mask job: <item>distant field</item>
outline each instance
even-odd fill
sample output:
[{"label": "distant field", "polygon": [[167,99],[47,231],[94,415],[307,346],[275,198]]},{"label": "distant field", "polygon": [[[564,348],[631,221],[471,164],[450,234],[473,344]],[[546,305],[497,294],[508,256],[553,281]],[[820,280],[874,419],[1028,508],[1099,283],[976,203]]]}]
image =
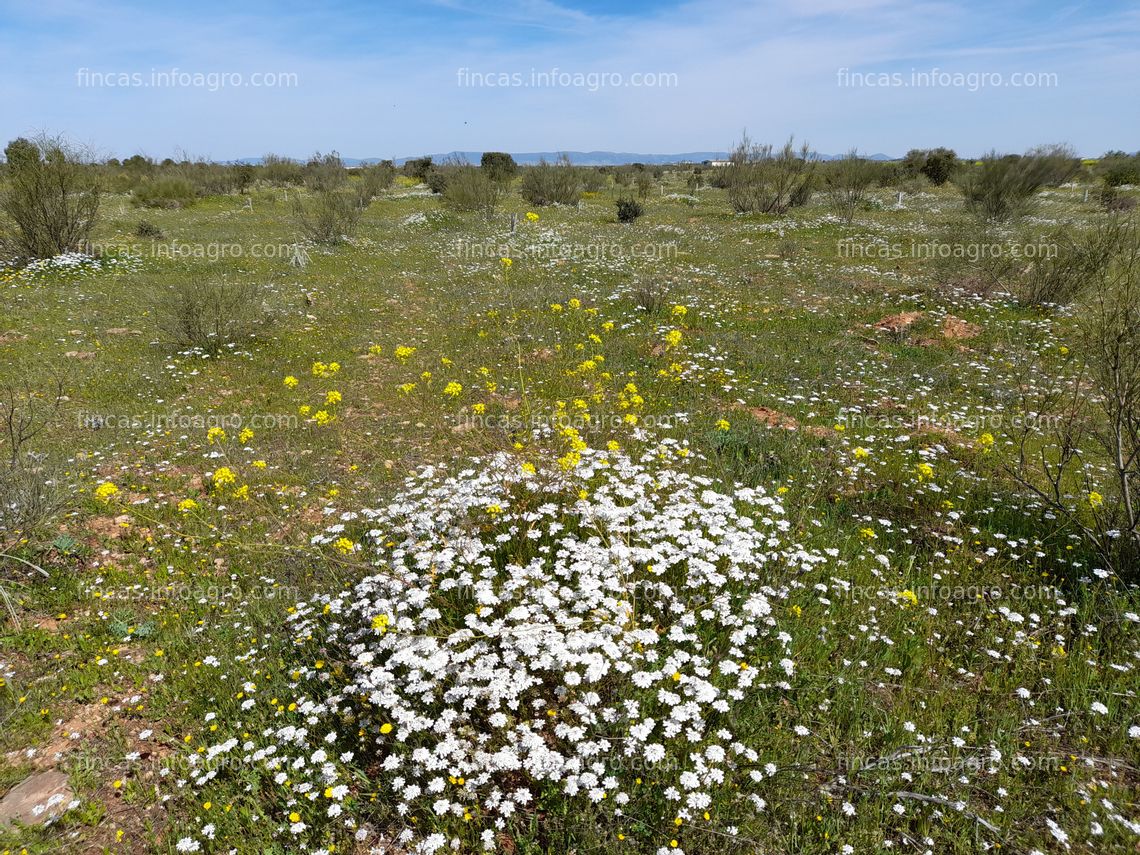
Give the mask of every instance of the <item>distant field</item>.
[{"label": "distant field", "polygon": [[[848,225],[820,197],[782,217],[732,214],[724,193],[668,171],[633,224],[615,221],[616,187],[585,194],[579,207],[531,207],[512,192],[491,219],[449,212],[423,187],[399,182],[366,207],[356,236],[341,246],[299,245],[289,191],[257,183],[247,196],[210,196],[185,209],[137,209],[126,195],[105,196],[93,241],[101,258],[0,270],[0,382],[48,395],[57,378],[66,397],[35,442],[74,501],[46,540],[15,545],[2,568],[7,613],[0,633],[0,794],[51,768],[66,774],[74,806],[48,826],[0,829],[0,852],[413,852],[596,853],[1135,852],[1140,834],[1138,577],[1107,571],[1092,542],[1009,476],[1018,457],[1049,447],[1048,413],[1018,410],[1025,392],[1075,375],[1076,312],[1030,306],[931,259],[963,205],[950,185],[903,196],[876,188]],[[226,281],[265,324],[214,358],[184,348],[169,337],[170,288]],[[1081,231],[1101,215],[1080,184],[1044,190],[1027,229]],[[1063,485],[1076,515],[1093,519],[1105,498],[1086,484]],[[163,237],[135,235],[145,218]]]}]

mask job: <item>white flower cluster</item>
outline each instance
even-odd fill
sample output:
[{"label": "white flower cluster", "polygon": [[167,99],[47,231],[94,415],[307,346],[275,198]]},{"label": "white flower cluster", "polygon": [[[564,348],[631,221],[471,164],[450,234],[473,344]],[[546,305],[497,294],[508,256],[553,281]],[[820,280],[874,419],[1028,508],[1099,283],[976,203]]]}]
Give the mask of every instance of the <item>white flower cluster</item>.
[{"label": "white flower cluster", "polygon": [[[365,553],[378,570],[342,593],[299,605],[291,616],[293,637],[327,661],[324,669],[307,668],[300,681],[299,708],[309,724],[334,726],[336,717],[353,721],[352,756],[384,771],[372,782],[401,815],[420,818],[402,839],[432,850],[426,833],[467,821],[470,831],[499,827],[552,786],[620,817],[642,775],[657,783],[666,824],[705,811],[715,789],[734,785],[743,810],[762,805],[763,758],[732,730],[733,708],[791,674],[790,635],[777,632],[770,601],[784,596],[767,585],[777,566],[826,560],[786,541],[787,524],[778,500],[750,487],[719,493],[710,480],[677,469],[678,450],[668,439],[658,450],[637,460],[587,449],[573,474],[538,472],[506,454],[480,460],[452,477],[431,467],[407,483],[399,499],[383,509],[345,515],[318,540],[343,537],[346,521],[368,525]],[[282,751],[257,752],[274,769],[299,768],[287,751],[333,742],[337,736],[291,726],[270,734]],[[318,762],[320,788],[334,785],[332,765]],[[484,848],[493,848],[494,835],[482,834]]]}]

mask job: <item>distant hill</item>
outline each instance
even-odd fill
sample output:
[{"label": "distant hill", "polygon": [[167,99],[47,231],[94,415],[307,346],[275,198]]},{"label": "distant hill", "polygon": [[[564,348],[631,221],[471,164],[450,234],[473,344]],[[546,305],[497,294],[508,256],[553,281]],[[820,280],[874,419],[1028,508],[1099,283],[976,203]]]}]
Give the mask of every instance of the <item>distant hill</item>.
[{"label": "distant hill", "polygon": [[[729,153],[725,151],[699,151],[668,154],[655,154],[605,151],[568,151],[564,152],[548,151],[544,152],[511,152],[512,156],[518,164],[535,164],[544,159],[553,162],[565,153],[574,164],[585,166],[616,166],[634,163],[653,164],[665,164],[683,162],[700,163],[706,160],[728,159]],[[479,164],[483,151],[455,151],[446,153],[434,153],[429,156],[438,164],[450,158],[461,158],[473,164]],[[343,157],[346,166],[360,166],[375,163],[385,159],[376,157],[360,158]],[[872,160],[885,161],[896,159],[888,155],[879,153],[867,156]],[[256,164],[261,163],[261,158],[243,158],[233,162]],[[834,160],[843,156],[817,153],[817,157],[823,160]],[[398,165],[421,155],[397,158],[393,161]]]}]

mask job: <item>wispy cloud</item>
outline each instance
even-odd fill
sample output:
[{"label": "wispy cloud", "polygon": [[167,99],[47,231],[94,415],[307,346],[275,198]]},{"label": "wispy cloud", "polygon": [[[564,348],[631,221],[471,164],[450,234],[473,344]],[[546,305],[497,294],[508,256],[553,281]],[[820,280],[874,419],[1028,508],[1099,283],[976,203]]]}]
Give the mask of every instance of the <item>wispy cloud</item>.
[{"label": "wispy cloud", "polygon": [[[181,10],[119,0],[93,14],[73,0],[50,0],[33,5],[0,4],[5,23],[0,30],[0,135],[10,138],[39,128],[62,131],[121,155],[140,149],[161,157],[179,147],[220,158],[254,155],[274,150],[296,155],[333,148],[354,156],[390,156],[442,150],[596,148],[662,152],[726,147],[745,125],[755,136],[776,141],[794,132],[822,151],[859,149],[899,154],[912,145],[948,144],[962,151],[1019,150],[1042,141],[1070,140],[1086,153],[1135,144],[1137,112],[1103,107],[1136,101],[1135,69],[1140,55],[1140,11],[1125,3],[1072,4],[870,0],[785,0],[748,4],[701,0],[664,5],[622,5],[523,0],[504,4],[449,0],[417,5],[342,4],[335,10],[295,2],[235,5],[212,1]],[[275,87],[85,86],[77,73],[171,71],[188,73],[293,74],[296,85]],[[922,85],[869,85],[867,75],[933,73],[951,76]],[[1049,86],[1011,86],[1013,74],[1052,75]],[[955,84],[953,75],[988,75],[985,86]],[[630,85],[638,75],[657,75],[658,85]],[[490,85],[504,75],[516,75],[518,85]],[[607,85],[589,85],[604,73]]]}]

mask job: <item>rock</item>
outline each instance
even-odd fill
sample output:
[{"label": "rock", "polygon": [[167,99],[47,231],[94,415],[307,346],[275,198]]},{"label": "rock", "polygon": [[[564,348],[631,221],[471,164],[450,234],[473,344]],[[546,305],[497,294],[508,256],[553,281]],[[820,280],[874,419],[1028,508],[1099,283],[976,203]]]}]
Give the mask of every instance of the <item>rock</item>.
[{"label": "rock", "polygon": [[14,788],[0,802],[0,827],[9,826],[16,822],[27,825],[39,825],[64,813],[75,797],[65,774],[53,770],[32,775]]}]

